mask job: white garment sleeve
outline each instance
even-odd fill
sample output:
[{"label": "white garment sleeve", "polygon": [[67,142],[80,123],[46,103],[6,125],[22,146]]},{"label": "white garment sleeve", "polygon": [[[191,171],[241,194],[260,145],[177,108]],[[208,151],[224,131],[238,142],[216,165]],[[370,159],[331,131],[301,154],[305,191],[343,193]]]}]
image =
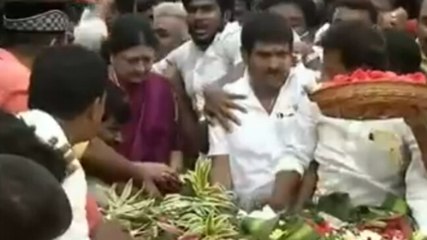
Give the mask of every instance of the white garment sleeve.
[{"label": "white garment sleeve", "polygon": [[173,50],[165,57],[159,61],[152,65],[152,71],[158,74],[163,75],[168,66],[171,64],[176,66],[179,67],[178,56],[181,54],[183,47],[184,44],[177,48]]},{"label": "white garment sleeve", "polygon": [[315,104],[306,99],[301,102],[295,117],[295,123],[287,136],[288,140],[281,163],[282,162],[292,168],[303,176],[305,171],[314,157],[314,151],[317,144],[317,121],[319,112]]},{"label": "white garment sleeve", "polygon": [[217,124],[213,126],[209,126],[209,151],[208,156],[228,155],[229,153],[228,143],[226,137],[227,132],[223,129],[221,125]]},{"label": "white garment sleeve", "polygon": [[415,138],[410,128],[405,125],[406,129],[405,135],[405,139],[406,143],[409,148],[411,155],[411,161],[407,170],[405,178],[406,184],[406,200],[412,212],[412,214],[418,225],[422,234],[427,236],[427,173],[422,159],[421,152],[419,148]]}]

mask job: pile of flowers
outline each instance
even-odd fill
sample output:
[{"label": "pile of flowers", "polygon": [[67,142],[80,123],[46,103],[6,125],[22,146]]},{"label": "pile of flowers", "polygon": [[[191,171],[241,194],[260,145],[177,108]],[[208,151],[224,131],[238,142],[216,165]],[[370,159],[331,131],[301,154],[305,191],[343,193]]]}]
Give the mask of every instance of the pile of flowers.
[{"label": "pile of flowers", "polygon": [[336,75],[333,79],[322,84],[322,88],[345,85],[354,83],[367,82],[405,82],[417,84],[427,84],[427,79],[423,73],[416,73],[403,75],[399,75],[393,72],[388,71],[366,70],[359,69],[349,74],[344,75],[342,74]]},{"label": "pile of flowers", "polygon": [[387,199],[382,207],[373,208],[364,206],[356,207],[352,207],[349,203],[348,195],[338,193],[323,197],[316,205],[312,205],[302,212],[297,214],[288,213],[276,214],[270,208],[266,207],[261,211],[257,211],[247,215],[243,221],[243,230],[248,234],[255,237],[254,239],[287,240],[420,240],[424,239],[420,234],[412,232],[411,222],[407,216],[407,208],[403,201],[397,198],[391,197]]},{"label": "pile of flowers", "polygon": [[161,199],[154,199],[145,195],[141,189],[134,189],[130,181],[123,189],[119,190],[116,184],[108,192],[108,206],[101,210],[107,219],[119,222],[135,239],[148,240],[152,239],[165,240],[188,239],[182,236],[187,236],[192,240],[425,240],[421,235],[412,232],[411,221],[407,218],[408,208],[404,200],[392,196],[388,197],[382,206],[376,208],[363,206],[353,207],[347,194],[338,193],[319,198],[317,202],[308,204],[304,211],[296,213],[288,212],[276,213],[267,206],[261,211],[255,211],[249,214],[242,211],[235,205],[233,195],[226,191],[221,186],[209,184],[209,179],[211,163],[208,159],[199,159],[194,170],[182,176],[182,180],[185,184],[185,188],[181,194],[170,194]]}]

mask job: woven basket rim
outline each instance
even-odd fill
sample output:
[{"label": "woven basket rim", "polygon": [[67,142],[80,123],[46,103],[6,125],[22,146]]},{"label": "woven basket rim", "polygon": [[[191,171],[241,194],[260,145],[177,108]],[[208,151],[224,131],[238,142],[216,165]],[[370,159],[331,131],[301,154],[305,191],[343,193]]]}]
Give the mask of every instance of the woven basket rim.
[{"label": "woven basket rim", "polygon": [[[329,87],[320,88],[309,94],[311,95],[315,95],[323,93],[325,91],[336,91],[337,89],[344,88],[352,88],[365,87],[375,85],[385,85],[388,87],[392,88],[396,88],[397,86],[395,85],[404,85],[414,87],[419,87],[427,89],[427,81],[426,83],[422,83],[405,81],[391,81],[386,79],[382,80],[381,79],[370,82],[368,81],[363,81],[346,83],[335,85],[327,86]],[[384,87],[386,86],[381,86]]]}]

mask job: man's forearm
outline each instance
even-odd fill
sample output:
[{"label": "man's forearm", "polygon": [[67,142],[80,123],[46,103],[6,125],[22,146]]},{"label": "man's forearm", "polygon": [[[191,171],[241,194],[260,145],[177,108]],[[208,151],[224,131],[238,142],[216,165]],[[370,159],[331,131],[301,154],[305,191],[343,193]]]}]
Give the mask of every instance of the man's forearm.
[{"label": "man's forearm", "polygon": [[224,155],[220,155],[222,156],[216,156],[212,158],[212,164],[211,183],[215,184],[219,184],[223,186],[223,187],[227,189],[231,189],[232,187],[232,180],[230,167],[229,160],[228,156]]},{"label": "man's forearm", "polygon": [[83,159],[82,164],[86,172],[91,175],[98,178],[102,179],[103,181],[110,182],[127,181],[132,178],[137,183],[142,183],[143,179],[136,173],[138,172],[133,163],[117,152],[100,139],[96,138],[91,141],[91,142],[86,150],[83,155]]},{"label": "man's forearm", "polygon": [[298,189],[300,185],[301,179],[301,175],[294,171],[283,171],[276,174],[275,183],[274,185],[272,198],[270,199],[269,204],[274,210],[279,211],[287,208],[291,206],[296,200]]}]

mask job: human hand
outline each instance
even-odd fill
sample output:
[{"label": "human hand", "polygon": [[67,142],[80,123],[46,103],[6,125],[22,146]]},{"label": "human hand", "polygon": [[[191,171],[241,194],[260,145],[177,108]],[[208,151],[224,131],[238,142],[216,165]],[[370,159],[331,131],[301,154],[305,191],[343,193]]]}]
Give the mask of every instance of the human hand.
[{"label": "human hand", "polygon": [[181,185],[180,181],[176,173],[168,166],[164,164],[158,163],[145,162],[143,163],[135,163],[139,174],[143,180],[145,189],[152,195],[156,197],[161,196],[160,190],[165,190],[165,189],[170,191],[180,189]]},{"label": "human hand", "polygon": [[111,221],[107,221],[102,223],[101,223],[99,227],[97,227],[95,235],[93,239],[96,240],[132,240],[132,238],[129,233],[126,232],[118,223]]},{"label": "human hand", "polygon": [[210,86],[204,89],[205,105],[204,111],[211,117],[215,119],[220,123],[222,127],[228,131],[232,130],[231,129],[230,121],[240,125],[240,121],[232,111],[233,109],[238,110],[245,113],[246,111],[244,108],[234,102],[234,100],[243,99],[247,97],[243,95],[233,94],[227,93],[220,88],[214,86]]},{"label": "human hand", "polygon": [[391,29],[393,28],[399,30],[404,30],[406,26],[406,22],[408,21],[408,14],[405,9],[404,9],[400,7],[400,8],[390,12],[383,13],[381,17],[380,16],[379,26],[384,29]]}]

